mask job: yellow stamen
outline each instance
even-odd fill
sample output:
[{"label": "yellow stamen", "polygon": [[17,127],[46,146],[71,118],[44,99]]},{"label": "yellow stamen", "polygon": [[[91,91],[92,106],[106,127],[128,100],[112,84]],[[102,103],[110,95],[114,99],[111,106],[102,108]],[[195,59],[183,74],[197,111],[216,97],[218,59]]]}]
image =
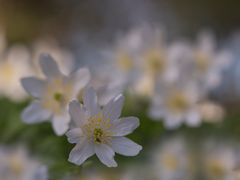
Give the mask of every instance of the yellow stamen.
[{"label": "yellow stamen", "polygon": [[188,109],[189,104],[185,95],[181,93],[176,93],[169,97],[168,101],[167,99],[167,104],[170,109],[175,112],[178,112],[186,109],[187,107]]}]

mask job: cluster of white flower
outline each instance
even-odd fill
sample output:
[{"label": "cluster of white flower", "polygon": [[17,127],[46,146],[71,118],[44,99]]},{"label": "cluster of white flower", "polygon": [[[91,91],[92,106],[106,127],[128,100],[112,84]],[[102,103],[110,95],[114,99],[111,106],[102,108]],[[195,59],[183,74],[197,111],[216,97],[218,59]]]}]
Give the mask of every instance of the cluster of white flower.
[{"label": "cluster of white flower", "polygon": [[[22,112],[22,119],[27,123],[35,123],[45,121],[50,121],[56,134],[61,135],[66,134],[70,143],[75,143],[76,145],[70,154],[69,161],[78,165],[80,165],[91,156],[96,154],[102,163],[109,167],[116,167],[117,165],[114,159],[115,152],[127,156],[134,156],[138,154],[142,148],[141,146],[124,137],[132,132],[139,126],[139,122],[138,118],[132,117],[120,118],[124,99],[121,94],[109,101],[107,104],[102,107],[99,106],[97,96],[95,90],[88,84],[90,80],[90,74],[87,68],[81,68],[67,75],[61,72],[57,64],[51,56],[42,54],[40,57],[40,64],[42,71],[46,78],[42,79],[34,77],[27,77],[22,79],[21,81],[24,88],[30,95],[34,97],[34,101]],[[79,94],[83,88],[84,89],[83,94]],[[83,105],[78,101],[83,99]],[[69,125],[72,119],[72,126]]]},{"label": "cluster of white flower", "polygon": [[73,56],[69,51],[59,46],[57,42],[49,38],[44,40],[43,39],[35,41],[30,48],[21,44],[13,45],[9,47],[6,38],[4,31],[0,28],[0,83],[2,84],[0,88],[0,97],[6,97],[16,102],[20,102],[24,100],[28,97],[21,85],[20,81],[21,77],[36,75],[39,76],[43,76],[38,62],[39,57],[41,53],[50,53],[56,59],[59,64],[60,68],[63,72],[69,73],[73,71],[75,63]]},{"label": "cluster of white flower", "polygon": [[[111,61],[109,71],[111,77],[115,77],[116,81],[120,81],[125,88],[134,95],[138,95],[148,97],[151,103],[149,110],[149,115],[154,119],[158,120],[162,119],[166,128],[172,129],[178,127],[184,122],[190,126],[198,126],[202,119],[206,117],[201,111],[202,105],[206,106],[206,101],[211,104],[217,105],[213,102],[209,102],[208,97],[209,92],[220,84],[221,80],[221,72],[231,63],[232,59],[231,53],[224,49],[218,49],[212,34],[205,32],[201,33],[198,38],[196,43],[185,41],[169,42],[163,38],[165,37],[164,32],[157,29],[152,29],[148,27],[134,29],[128,33],[125,37],[121,37],[117,43],[116,48],[110,52],[104,53]],[[210,109],[213,110],[221,108],[219,107]]]},{"label": "cluster of white flower", "polygon": [[119,180],[133,180],[137,179],[142,180],[150,179],[159,180],[184,180],[189,179],[189,180],[201,178],[201,179],[218,180],[235,180],[239,179],[239,144],[235,142],[231,142],[222,140],[212,139],[205,140],[196,147],[191,145],[182,135],[163,139],[160,144],[155,145],[153,150],[150,154],[151,159],[140,164],[136,164],[130,165],[122,169],[118,172],[110,173],[112,172],[95,169],[88,169],[79,176],[79,179],[94,180],[116,179]]},{"label": "cluster of white flower", "polygon": [[21,147],[13,148],[12,149],[4,147],[0,147],[0,173],[1,179],[8,180],[47,180],[48,178],[47,168],[41,164],[36,160],[30,157],[28,153],[25,148]]},{"label": "cluster of white flower", "polygon": [[153,174],[155,174],[156,179],[167,179],[171,180],[176,179],[183,180],[187,177],[190,179],[194,179],[201,174],[202,179],[222,179],[226,180],[231,179],[239,179],[237,177],[239,172],[238,167],[239,162],[238,155],[239,144],[237,143],[221,140],[221,142],[216,139],[209,139],[200,143],[198,147],[191,147],[186,141],[183,137],[174,137],[172,138],[167,138],[155,151],[153,158],[154,170]]},{"label": "cluster of white flower", "polygon": [[[126,91],[132,96],[148,98],[150,104],[148,112],[150,117],[155,120],[162,120],[166,128],[171,129],[177,128],[184,123],[192,127],[199,126],[202,120],[214,121],[221,120],[224,112],[220,105],[208,99],[209,92],[221,83],[221,71],[230,64],[232,58],[231,53],[223,49],[217,48],[215,40],[210,33],[201,33],[195,43],[186,41],[168,42],[163,31],[146,27],[132,29],[128,34],[117,41],[117,45],[104,52],[104,57],[112,61],[105,64],[102,70],[100,65],[91,75],[88,68],[76,68],[73,55],[53,41],[49,40],[39,41],[32,46],[32,52],[23,46],[15,46],[7,48],[3,33],[0,32],[0,83],[4,85],[0,87],[0,96],[6,96],[13,100],[18,100],[26,99],[27,95],[25,91],[33,97],[33,102],[22,112],[22,118],[25,123],[38,123],[46,121],[50,121],[56,136],[66,135],[70,143],[76,144],[69,156],[69,161],[77,165],[83,164],[87,159],[95,154],[102,163],[109,167],[116,167],[117,163],[114,159],[115,153],[127,156],[135,156],[141,151],[142,147],[124,136],[133,132],[139,125],[139,120],[135,117],[120,118],[124,99],[122,93]],[[188,170],[184,165],[190,163],[185,158],[186,153],[183,145],[176,144],[166,145],[168,155],[160,156],[161,165],[160,172],[163,179],[185,177]],[[183,152],[178,157],[177,152]],[[170,155],[176,155],[177,160]],[[176,161],[180,161],[179,165]]]}]

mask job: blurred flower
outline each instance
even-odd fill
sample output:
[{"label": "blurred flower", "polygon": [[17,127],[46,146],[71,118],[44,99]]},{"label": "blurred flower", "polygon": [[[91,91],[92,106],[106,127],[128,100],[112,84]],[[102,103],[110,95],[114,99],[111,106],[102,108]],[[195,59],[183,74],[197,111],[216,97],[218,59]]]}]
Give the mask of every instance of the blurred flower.
[{"label": "blurred flower", "polygon": [[77,165],[81,165],[88,158],[96,153],[97,156],[102,163],[109,167],[116,167],[117,165],[114,159],[115,152],[127,156],[133,156],[137,155],[142,148],[141,146],[135,143],[124,136],[129,134],[139,126],[139,122],[138,118],[134,117],[119,118],[121,113],[124,99],[123,95],[120,95],[113,99],[102,109],[99,107],[95,90],[93,88],[89,88],[84,92],[83,99],[83,106],[76,101],[72,101],[69,106],[69,112],[72,118],[75,123],[76,127],[67,132],[68,140],[71,143],[75,143],[77,144],[71,152],[69,156],[69,161]]},{"label": "blurred flower", "polygon": [[46,77],[46,79],[39,79],[32,77],[23,78],[21,82],[25,90],[31,95],[36,98],[30,106],[26,108],[22,114],[22,119],[27,123],[35,123],[45,121],[49,119],[52,123],[54,131],[58,135],[63,135],[67,131],[70,119],[67,109],[68,103],[75,98],[76,98],[80,90],[85,87],[88,82],[89,82],[90,76],[88,69],[84,68],[80,69],[74,73],[67,76],[63,75],[59,69],[58,66],[51,56],[47,55],[41,55],[40,58],[40,65],[42,70]]},{"label": "blurred flower", "polygon": [[206,179],[217,180],[235,180],[234,175],[234,170],[236,163],[237,160],[236,155],[236,150],[233,145],[229,144],[221,143],[223,142],[219,143],[212,141],[208,141],[205,145],[202,157],[203,157],[203,168],[205,173]]},{"label": "blurred flower", "polygon": [[196,78],[201,84],[202,88],[204,88],[207,90],[211,89],[215,87],[220,84],[221,80],[221,71],[229,65],[231,64],[232,58],[231,54],[225,50],[220,50],[216,49],[216,44],[212,34],[205,32],[204,32],[199,35],[197,44],[194,48],[194,45],[192,51],[193,64],[192,68],[193,72],[193,78]]},{"label": "blurred flower", "polygon": [[170,58],[169,54],[169,50],[167,44],[164,40],[164,33],[160,29],[154,28],[156,29],[150,28],[145,28],[138,30],[140,31],[139,35],[139,39],[142,39],[139,53],[137,61],[138,65],[139,77],[135,83],[134,90],[140,95],[149,96],[150,98],[154,94],[157,83],[162,82],[167,83],[173,81],[176,76],[175,71],[173,59]]},{"label": "blurred flower", "polygon": [[121,94],[123,91],[122,83],[117,81],[106,73],[102,72],[96,72],[96,71],[92,73],[91,80],[89,84],[89,86],[93,87],[96,91],[99,105],[106,105],[108,102],[119,94]]},{"label": "blurred flower", "polygon": [[117,41],[114,47],[109,50],[104,51],[104,55],[109,62],[107,64],[109,69],[106,71],[109,72],[109,76],[111,76],[115,78],[118,82],[122,82],[122,85],[127,86],[128,86],[135,82],[135,80],[137,77],[137,67],[138,65],[137,58],[139,50],[139,47],[141,43],[141,39],[140,38],[138,29],[132,29],[129,33],[124,36],[122,36],[118,37]]},{"label": "blurred flower", "polygon": [[193,84],[192,83],[186,84],[181,84],[181,82],[176,82],[178,83],[165,84],[165,86],[160,87],[160,88],[155,96],[153,96],[152,103],[151,107],[149,112],[150,116],[156,120],[163,118],[163,120],[165,127],[171,129],[179,127],[183,122],[190,126],[197,126],[199,125],[201,121],[201,117],[198,111],[197,106],[198,96],[197,87]]},{"label": "blurred flower", "polygon": [[72,73],[73,70],[75,70],[75,60],[71,52],[59,46],[59,44],[54,39],[48,38],[44,38],[46,39],[41,39],[37,41],[33,44],[33,55],[32,59],[33,63],[33,66],[35,70],[38,75],[44,76],[42,73],[41,68],[39,65],[38,60],[40,55],[44,53],[46,53],[51,54],[51,55],[56,61],[59,66],[60,71],[65,75]]},{"label": "blurred flower", "polygon": [[201,102],[198,106],[199,111],[203,120],[207,122],[218,122],[223,120],[225,113],[224,108],[219,105],[216,103],[208,101],[204,102]]},{"label": "blurred flower", "polygon": [[1,147],[0,150],[0,175],[1,179],[8,180],[47,180],[47,170],[46,166],[41,165],[38,161],[35,160],[30,157],[29,156],[24,148],[10,149],[5,148]]},{"label": "blurred flower", "polygon": [[27,96],[23,89],[22,88],[20,82],[20,78],[24,76],[28,76],[33,74],[29,60],[30,56],[28,49],[25,47],[20,45],[16,45],[8,49],[4,55],[2,55],[0,62],[0,83],[1,85],[0,90],[0,94],[1,96],[5,96],[14,101],[20,101],[26,98]]},{"label": "blurred flower", "polygon": [[165,139],[164,141],[157,150],[154,151],[153,159],[154,169],[154,174],[155,172],[157,178],[155,179],[166,180],[174,180],[178,179],[179,180],[194,179],[193,176],[192,166],[193,166],[190,152],[188,150],[186,142],[180,137],[173,137],[175,138]]}]

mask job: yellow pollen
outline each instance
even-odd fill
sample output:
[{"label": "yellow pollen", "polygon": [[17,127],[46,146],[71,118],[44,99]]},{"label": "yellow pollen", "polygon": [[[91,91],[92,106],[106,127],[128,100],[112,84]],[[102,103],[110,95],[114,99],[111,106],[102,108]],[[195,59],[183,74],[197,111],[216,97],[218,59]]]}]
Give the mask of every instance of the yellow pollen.
[{"label": "yellow pollen", "polygon": [[88,138],[93,140],[94,142],[94,143],[98,144],[103,143],[107,143],[111,138],[112,132],[111,134],[110,127],[111,129],[111,124],[109,119],[105,119],[102,114],[98,114],[98,115],[90,117],[88,120],[88,123],[83,126],[82,128],[84,132],[87,136]]},{"label": "yellow pollen", "polygon": [[146,66],[147,70],[152,73],[155,74],[163,72],[166,64],[165,65],[165,61],[163,55],[157,50],[151,50],[145,54]]},{"label": "yellow pollen", "polygon": [[73,89],[73,85],[71,81],[67,82],[60,78],[59,78],[49,81],[44,92],[43,97],[41,100],[42,102],[42,106],[47,109],[51,111],[56,114],[58,114],[62,113],[63,108],[65,108],[69,100],[70,99],[71,99],[74,93]]},{"label": "yellow pollen", "polygon": [[175,94],[168,99],[167,104],[170,109],[175,112],[178,112],[186,109],[188,106],[189,105],[187,99],[184,95],[180,93],[177,93]]},{"label": "yellow pollen", "polygon": [[6,80],[7,83],[10,79],[11,81],[13,77],[14,79],[15,72],[14,67],[9,63],[5,63],[7,64],[2,64],[0,65],[1,67],[1,71],[3,76]]},{"label": "yellow pollen", "polygon": [[53,94],[54,98],[57,102],[59,102],[63,100],[63,94],[58,92],[57,91],[54,95]]},{"label": "yellow pollen", "polygon": [[10,167],[13,172],[17,174],[20,174],[22,172],[23,168],[22,162],[20,158],[15,156],[14,156],[11,158],[10,159],[9,163],[10,161]]},{"label": "yellow pollen", "polygon": [[176,170],[178,165],[178,163],[176,157],[174,157],[174,156],[170,154],[166,154],[164,157],[163,161],[166,167],[171,170]]},{"label": "yellow pollen", "polygon": [[209,66],[209,62],[210,64],[208,56],[206,54],[199,52],[198,51],[195,55],[195,61],[198,69],[202,72],[208,71],[207,70]]},{"label": "yellow pollen", "polygon": [[128,54],[124,53],[120,53],[117,57],[117,61],[118,65],[119,66],[121,70],[128,71],[133,67],[133,63],[131,58]]},{"label": "yellow pollen", "polygon": [[98,144],[102,143],[103,133],[103,132],[100,128],[96,128],[95,130],[94,128],[94,142]]},{"label": "yellow pollen", "polygon": [[223,177],[225,172],[225,170],[224,165],[220,162],[216,160],[215,160],[211,162],[210,161],[209,167],[210,173],[214,176],[219,177]]}]

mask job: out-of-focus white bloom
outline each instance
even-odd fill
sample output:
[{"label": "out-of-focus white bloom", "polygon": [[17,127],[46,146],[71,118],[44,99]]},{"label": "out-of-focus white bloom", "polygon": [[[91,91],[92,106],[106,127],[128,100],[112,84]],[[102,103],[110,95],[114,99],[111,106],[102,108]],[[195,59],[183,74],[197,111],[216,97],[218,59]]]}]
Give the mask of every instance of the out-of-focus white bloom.
[{"label": "out-of-focus white bloom", "polygon": [[149,113],[151,117],[157,120],[162,118],[163,121],[165,126],[170,129],[176,128],[180,126],[183,122],[190,126],[197,126],[199,125],[201,121],[201,117],[198,111],[197,107],[197,103],[198,99],[199,99],[197,90],[195,85],[191,83],[187,84],[182,84],[179,82],[177,83],[167,84],[166,83],[164,88],[163,85],[154,97],[153,95],[152,105],[151,105]]},{"label": "out-of-focus white bloom", "polygon": [[108,102],[108,104],[101,109],[98,104],[97,96],[95,91],[93,88],[89,88],[84,92],[83,99],[83,106],[75,100],[70,103],[69,108],[69,112],[76,126],[67,132],[68,140],[71,143],[76,143],[76,145],[69,155],[69,161],[77,165],[81,165],[86,159],[95,154],[96,154],[100,161],[104,164],[109,167],[116,167],[117,165],[114,159],[115,152],[127,156],[134,156],[138,154],[142,147],[124,136],[129,134],[135,130],[139,126],[139,122],[138,118],[134,117],[119,118],[121,113],[124,99],[122,95],[120,95]]},{"label": "out-of-focus white bloom", "polygon": [[236,150],[233,145],[229,144],[221,143],[217,143],[213,141],[208,141],[205,145],[202,157],[203,157],[203,168],[205,173],[206,179],[217,180],[221,179],[222,180],[235,180],[234,173],[234,167],[235,169],[237,159],[236,155]]},{"label": "out-of-focus white bloom", "polygon": [[195,179],[190,177],[194,176],[193,175],[192,166],[192,159],[189,151],[188,151],[186,142],[181,137],[178,137],[174,138],[167,139],[160,145],[160,149],[155,150],[153,157],[154,171],[155,174],[157,178],[155,179],[164,180],[176,180]]},{"label": "out-of-focus white bloom", "polygon": [[105,105],[112,99],[123,92],[123,85],[121,81],[118,81],[114,78],[113,78],[103,71],[98,72],[97,69],[96,71],[92,73],[91,80],[89,84],[89,86],[93,87],[96,91],[99,105]]},{"label": "out-of-focus white bloom", "polygon": [[117,44],[111,54],[110,58],[112,62],[112,66],[110,72],[115,72],[111,76],[115,76],[117,80],[121,79],[122,84],[134,93],[139,95],[148,96],[152,96],[155,90],[155,86],[157,81],[172,81],[177,76],[176,74],[175,68],[173,68],[173,61],[169,58],[169,54],[167,45],[164,39],[164,35],[162,31],[158,29],[151,28],[145,26],[133,29],[118,41]]},{"label": "out-of-focus white bloom", "polygon": [[46,77],[46,79],[40,79],[32,77],[23,78],[21,82],[25,90],[32,96],[36,98],[31,105],[26,108],[22,114],[22,119],[27,123],[35,123],[44,121],[49,120],[52,122],[53,128],[57,135],[63,135],[67,131],[70,120],[70,117],[68,113],[68,103],[72,100],[76,98],[80,90],[85,87],[88,82],[89,82],[90,76],[88,69],[82,68],[75,72],[67,76],[62,74],[58,67],[57,63],[53,60],[51,56],[47,55],[40,55],[40,65],[42,70]]},{"label": "out-of-focus white bloom", "polygon": [[1,56],[0,65],[0,83],[1,85],[0,90],[0,94],[1,96],[5,96],[14,101],[20,101],[26,98],[26,94],[21,85],[20,80],[21,77],[26,76],[32,75],[32,71],[31,66],[29,60],[30,56],[29,51],[25,47],[20,45],[16,45],[16,46],[11,47],[5,54]]},{"label": "out-of-focus white bloom", "polygon": [[231,63],[232,59],[232,57],[230,53],[224,50],[217,50],[216,48],[215,41],[212,35],[209,33],[204,32],[199,35],[198,41],[196,46],[192,48],[192,55],[193,63],[191,69],[192,67],[193,72],[192,76],[201,83],[201,86],[207,90],[208,90],[215,87],[220,84],[221,78],[221,71],[225,68]]},{"label": "out-of-focus white bloom", "polygon": [[38,62],[39,57],[42,53],[46,53],[51,54],[51,55],[56,61],[59,66],[59,68],[63,74],[70,74],[74,69],[75,71],[75,60],[71,52],[59,46],[59,45],[54,39],[48,38],[50,39],[42,39],[38,41],[35,42],[35,44],[33,44],[33,53],[32,62],[37,74],[43,76],[41,69]]},{"label": "out-of-focus white bloom", "polygon": [[129,33],[124,36],[119,36],[115,45],[114,48],[109,48],[112,50],[105,51],[104,54],[109,61],[108,64],[109,65],[108,69],[105,68],[106,71],[109,72],[109,76],[114,77],[116,81],[121,82],[123,86],[127,87],[132,85],[138,77],[138,66],[137,57],[139,52],[139,48],[142,42],[141,36],[138,34],[140,33],[138,29],[132,29]]},{"label": "out-of-focus white bloom", "polygon": [[159,81],[163,81],[167,83],[173,79],[171,66],[172,68],[172,62],[169,56],[168,48],[165,41],[164,42],[163,32],[162,32],[158,29],[152,29],[148,28],[148,29],[143,30],[142,33],[139,33],[140,38],[142,38],[142,42],[138,58],[139,73],[139,77],[134,88],[138,94],[143,95],[151,96],[154,94],[156,83]]},{"label": "out-of-focus white bloom", "polygon": [[201,102],[198,106],[199,111],[203,120],[207,122],[218,122],[223,120],[225,113],[223,107],[222,107],[216,103],[215,103],[208,101],[206,102]]},{"label": "out-of-focus white bloom", "polygon": [[0,175],[1,179],[6,180],[47,180],[48,173],[47,172],[47,167],[42,165],[37,161],[33,159],[29,156],[24,148],[10,149],[5,148],[1,147],[0,152]]}]

